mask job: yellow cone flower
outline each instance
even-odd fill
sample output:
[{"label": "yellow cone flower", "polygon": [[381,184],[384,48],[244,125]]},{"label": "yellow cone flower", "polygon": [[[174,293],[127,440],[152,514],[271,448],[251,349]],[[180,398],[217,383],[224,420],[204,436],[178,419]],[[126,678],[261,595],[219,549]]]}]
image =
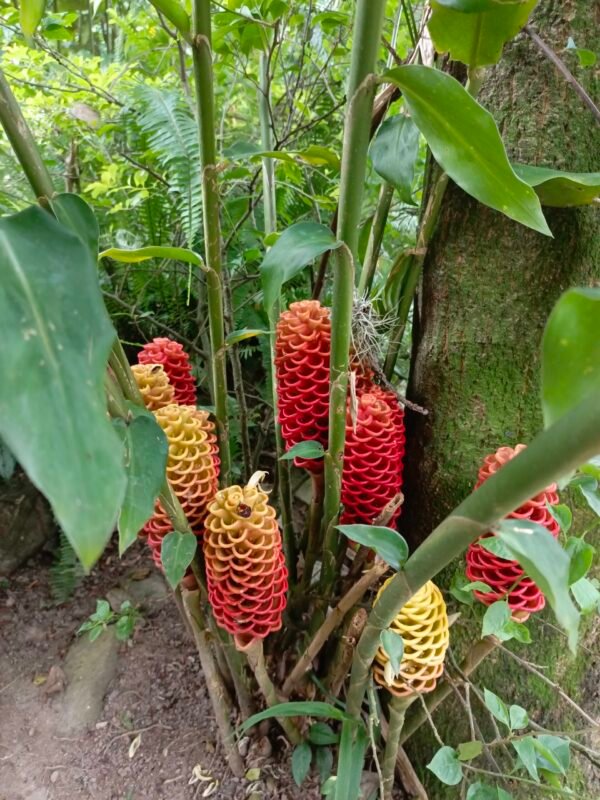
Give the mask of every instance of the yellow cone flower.
[{"label": "yellow cone flower", "polygon": [[[376,682],[385,687],[395,696],[406,697],[416,693],[427,693],[435,688],[437,680],[442,674],[445,655],[449,642],[449,628],[445,602],[440,591],[430,580],[406,603],[389,628],[403,638],[404,650],[398,676],[392,676],[390,667],[385,668],[390,659],[381,645],[374,660],[373,671]],[[390,579],[379,589],[378,598]]]},{"label": "yellow cone flower", "polygon": [[154,411],[173,403],[174,397],[174,390],[162,365],[158,364],[139,364],[131,366],[131,368],[145,405],[149,410]]}]

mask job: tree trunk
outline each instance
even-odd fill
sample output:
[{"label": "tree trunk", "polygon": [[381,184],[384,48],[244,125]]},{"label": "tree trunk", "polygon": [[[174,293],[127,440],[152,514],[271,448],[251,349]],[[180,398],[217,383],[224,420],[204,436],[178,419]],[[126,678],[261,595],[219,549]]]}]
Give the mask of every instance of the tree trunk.
[{"label": "tree trunk", "polygon": [[[539,387],[541,338],[545,322],[557,298],[569,286],[590,284],[599,278],[600,230],[597,209],[544,209],[555,239],[540,235],[477,203],[451,182],[448,189],[438,229],[426,261],[415,316],[412,365],[408,396],[431,411],[428,417],[407,412],[408,438],[406,473],[406,500],[402,520],[403,531],[414,546],[472,489],[482,457],[500,447],[529,441],[541,426]],[[500,64],[488,71],[480,101],[493,112],[512,161],[582,172],[598,169],[600,127],[572,89],[524,32],[507,48]],[[590,16],[600,17],[600,4],[583,0],[542,0],[532,23],[544,39],[560,54],[593,97],[598,84],[593,70],[578,68],[576,59],[563,48],[571,35],[579,47],[594,48],[594,25]]]},{"label": "tree trunk", "polygon": [[[595,284],[600,281],[600,222],[597,208],[544,209],[555,238],[546,238],[477,203],[450,182],[439,225],[425,264],[414,315],[413,352],[408,397],[431,411],[427,418],[407,411],[407,455],[402,532],[413,547],[473,489],[481,459],[503,445],[527,444],[542,425],[540,398],[540,345],[546,319],[560,294],[570,286]],[[501,63],[488,71],[480,99],[495,117],[512,161],[582,172],[598,170],[600,128],[588,109],[525,32],[506,48]],[[547,627],[553,616],[545,612],[528,623],[535,643],[528,649],[515,646],[522,657],[548,667],[546,673],[594,715],[598,713],[596,687],[599,675],[590,654],[597,650],[598,626],[588,622],[585,646],[576,660],[568,656],[565,639]],[[594,49],[600,14],[600,3],[587,0],[541,0],[531,25],[564,60],[590,95],[598,97],[598,71],[580,68],[576,58],[564,49],[570,35],[580,47]],[[502,653],[494,653],[480,668],[474,679],[509,702],[523,705],[538,722],[559,731],[586,724],[558,702],[557,694]],[[445,743],[454,745],[471,738],[462,707],[451,699],[435,714],[435,723]],[[452,630],[452,649],[459,659],[481,632],[481,612],[467,610]],[[425,728],[407,743],[413,763],[427,763],[439,746]],[[584,787],[595,797],[598,785],[588,762],[576,760],[573,787]],[[457,798],[457,787],[449,789],[426,772],[432,799]],[[532,796],[526,791],[522,796],[513,786],[513,797]],[[574,533],[581,534],[584,528],[574,523]],[[483,714],[484,731],[490,725]]]}]

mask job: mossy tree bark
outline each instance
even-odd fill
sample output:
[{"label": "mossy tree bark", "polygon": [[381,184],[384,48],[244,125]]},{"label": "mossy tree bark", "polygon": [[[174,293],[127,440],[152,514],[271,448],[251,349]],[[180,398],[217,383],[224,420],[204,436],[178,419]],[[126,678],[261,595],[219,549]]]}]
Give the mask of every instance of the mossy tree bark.
[{"label": "mossy tree bark", "polygon": [[[541,426],[539,394],[540,345],[544,324],[557,298],[568,286],[589,284],[599,279],[600,225],[597,209],[544,209],[555,239],[544,237],[479,204],[451,183],[446,195],[438,229],[427,257],[415,312],[412,366],[408,396],[431,411],[426,418],[409,411],[405,502],[401,529],[414,546],[472,489],[482,457],[502,445],[528,441]],[[494,114],[512,161],[576,171],[595,171],[600,147],[600,130],[589,110],[524,32],[507,48],[500,64],[489,70],[479,99]],[[582,70],[563,48],[571,35],[580,47],[594,48],[592,15],[600,18],[600,7],[591,8],[588,0],[542,0],[532,22],[536,30],[566,61],[592,96],[597,95],[598,81],[593,69]]]},{"label": "mossy tree bark", "polygon": [[[600,284],[600,221],[597,208],[544,209],[555,239],[543,237],[478,204],[451,182],[446,194],[439,225],[426,259],[414,313],[412,364],[407,397],[430,410],[427,418],[407,411],[408,438],[404,506],[400,529],[414,548],[473,488],[482,458],[502,446],[528,442],[542,426],[539,388],[541,339],[546,320],[559,295],[570,286]],[[589,110],[525,32],[506,48],[501,64],[489,69],[479,98],[496,120],[512,161],[581,172],[598,170],[600,129]],[[567,655],[564,638],[547,627],[552,615],[544,612],[528,623],[535,643],[526,650],[510,642],[521,656],[549,668],[544,672],[595,715],[593,687],[599,677],[590,654],[597,652],[599,629],[588,620],[583,648],[576,660]],[[583,725],[545,684],[528,674],[500,651],[481,666],[474,679],[508,701],[525,706],[537,722],[559,731]],[[564,48],[570,35],[580,47],[594,48],[600,7],[585,0],[540,0],[531,25],[566,62],[591,96],[598,97],[598,71],[582,69]],[[435,714],[435,724],[445,742],[453,746],[470,738],[465,712],[455,700],[448,700]],[[460,659],[481,631],[480,609],[465,614],[453,628],[453,651]],[[413,763],[427,763],[438,747],[426,725],[407,745]],[[598,788],[585,760],[576,760],[570,786],[593,792]],[[432,795],[438,800],[458,796],[427,773]],[[579,535],[586,527],[577,513],[573,531]],[[485,714],[480,719],[484,732],[490,728]]]}]

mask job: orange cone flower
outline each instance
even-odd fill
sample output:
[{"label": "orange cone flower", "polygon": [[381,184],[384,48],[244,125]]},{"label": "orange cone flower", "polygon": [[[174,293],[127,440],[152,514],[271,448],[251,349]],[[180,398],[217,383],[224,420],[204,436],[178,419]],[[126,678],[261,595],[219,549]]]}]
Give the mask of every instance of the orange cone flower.
[{"label": "orange cone flower", "polygon": [[[469,581],[482,581],[492,588],[491,592],[474,592],[475,596],[484,604],[489,605],[500,600],[506,600],[516,619],[523,621],[527,619],[529,615],[542,609],[545,605],[544,595],[531,578],[527,577],[517,561],[502,559],[479,545],[480,540],[494,535],[490,533],[485,535],[469,546],[466,556],[466,573]],[[524,519],[543,525],[556,539],[560,531],[559,525],[549,512],[548,506],[558,503],[556,484],[552,484],[514,512],[508,515],[508,519]],[[486,457],[478,474],[477,488],[508,461],[524,449],[525,445],[520,444],[514,448],[502,447],[495,453]]]},{"label": "orange cone flower", "polygon": [[[283,438],[287,449],[302,441],[318,441],[326,448],[328,436],[329,370],[331,332],[330,311],[314,299],[292,303],[287,311],[281,313],[276,332],[275,363],[278,392],[278,415]],[[321,472],[323,468],[322,460],[295,459],[296,466],[304,467],[313,472]]]},{"label": "orange cone flower", "polygon": [[168,405],[174,402],[174,390],[168,379],[166,372],[161,364],[139,364],[131,366],[131,369],[147,409],[155,411]]},{"label": "orange cone flower", "polygon": [[[169,448],[167,466],[167,478],[182,506],[191,528],[197,535],[201,534],[208,504],[214,496],[217,490],[218,471],[215,465],[210,429],[206,430],[200,418],[194,414],[195,410],[182,406],[172,404],[154,412],[156,420],[167,436]],[[148,537],[147,541],[152,550],[156,562],[160,564],[160,549],[164,535],[173,529],[171,523],[161,504],[157,500],[154,516],[146,523],[144,530]]]},{"label": "orange cone flower", "polygon": [[[437,680],[443,673],[445,655],[449,642],[449,628],[445,602],[440,591],[434,583],[429,581],[408,601],[391,624],[390,629],[402,637],[404,644],[404,649],[399,675],[385,674],[391,670],[387,665],[390,657],[380,645],[375,658],[373,672],[375,681],[386,688],[393,694],[399,697],[406,697],[413,694],[430,692],[435,688]],[[390,582],[389,578],[378,592],[376,602],[384,588]]]},{"label": "orange cone flower", "polygon": [[256,479],[263,473],[257,473],[245,487],[233,486],[218,492],[209,506],[203,541],[209,599],[218,625],[236,637],[236,643],[242,647],[281,628],[288,584],[286,568],[282,550],[281,536],[277,523],[275,510],[269,505],[267,494],[258,488]]},{"label": "orange cone flower", "polygon": [[143,364],[162,364],[173,388],[174,388],[174,401],[183,405],[196,403],[196,385],[192,374],[188,355],[181,344],[167,337],[157,337],[151,342],[147,343],[138,354],[138,363]]}]

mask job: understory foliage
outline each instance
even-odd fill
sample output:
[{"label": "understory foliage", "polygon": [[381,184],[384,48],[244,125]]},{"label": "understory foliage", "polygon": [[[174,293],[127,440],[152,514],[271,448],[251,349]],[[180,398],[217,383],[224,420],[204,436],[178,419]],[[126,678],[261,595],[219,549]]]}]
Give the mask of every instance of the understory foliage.
[{"label": "understory foliage", "polygon": [[[575,785],[574,758],[600,759],[588,735],[599,724],[571,698],[566,699],[580,719],[570,732],[555,733],[542,716],[479,684],[473,674],[483,659],[501,654],[567,696],[529,660],[526,648],[540,632],[539,613],[547,606],[573,655],[582,625],[600,610],[600,589],[591,572],[595,549],[587,537],[598,525],[574,522],[567,496],[600,515],[600,344],[600,289],[573,286],[559,299],[547,323],[540,359],[544,429],[528,446],[491,441],[470,495],[412,553],[401,535],[407,414],[431,414],[404,396],[411,367],[411,327],[418,324],[419,279],[450,180],[484,205],[545,237],[553,234],[543,210],[554,205],[573,215],[600,197],[600,174],[558,172],[549,164],[511,164],[494,119],[476,97],[512,37],[527,36],[561,71],[582,99],[581,114],[599,114],[582,84],[596,57],[573,35],[558,55],[530,27],[537,0],[281,0],[103,1],[76,6],[0,0],[0,177],[0,445],[4,460],[14,457],[49,500],[63,532],[51,583],[59,602],[73,592],[81,567],[91,570],[116,530],[121,554],[140,539],[169,584],[195,642],[230,769],[241,777],[246,769],[234,739],[266,718],[276,720],[293,746],[290,769],[298,786],[315,770],[322,795],[339,800],[392,796],[395,784],[418,795],[426,767],[435,793],[443,783],[470,800],[508,800],[535,792],[569,794]],[[96,639],[111,624],[123,640],[135,631],[136,610],[102,601],[79,630]],[[435,725],[434,710],[452,693],[459,699],[471,737],[457,744],[442,741]],[[436,738],[427,763],[407,764],[398,750],[425,722]]]}]

